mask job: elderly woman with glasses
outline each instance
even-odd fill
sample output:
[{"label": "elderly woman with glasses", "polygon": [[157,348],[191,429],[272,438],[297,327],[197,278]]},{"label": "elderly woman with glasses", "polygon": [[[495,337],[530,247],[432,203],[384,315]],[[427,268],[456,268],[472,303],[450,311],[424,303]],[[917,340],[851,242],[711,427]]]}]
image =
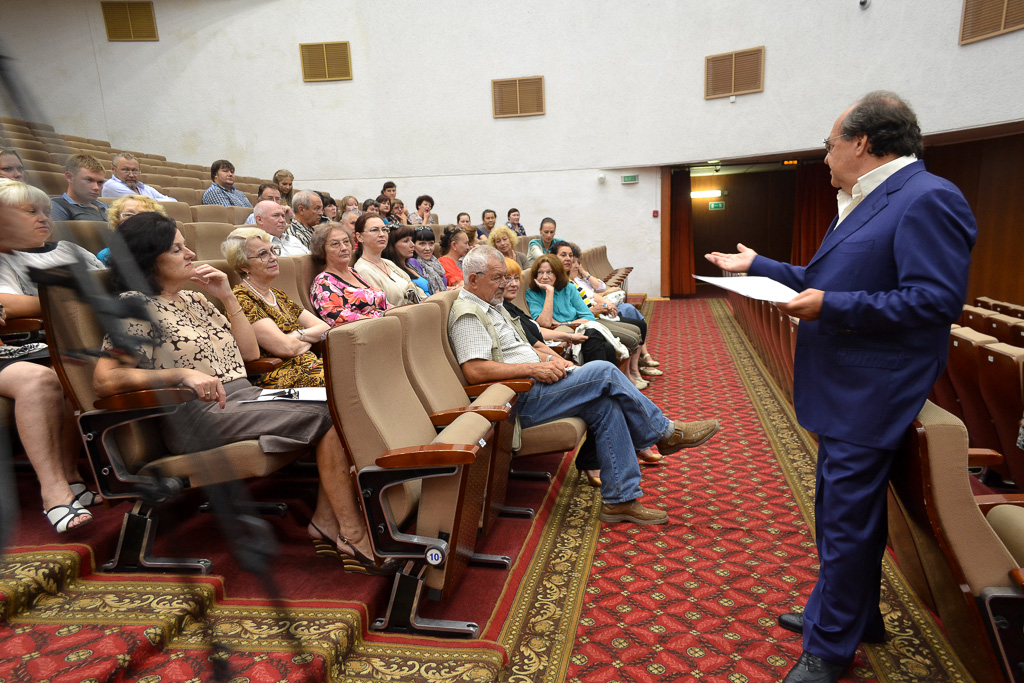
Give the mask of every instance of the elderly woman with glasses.
[{"label": "elderly woman with glasses", "polygon": [[316,226],[310,245],[310,252],[315,265],[322,269],[311,285],[310,298],[317,315],[331,326],[364,318],[373,318],[382,316],[389,306],[385,293],[371,285],[350,267],[352,248],[351,239],[339,223],[329,223]]},{"label": "elderly woman with glasses", "polygon": [[413,283],[409,274],[392,261],[382,255],[389,242],[390,229],[379,215],[365,214],[358,218],[353,229],[358,245],[354,256],[355,262],[352,267],[368,283],[385,292],[389,304],[395,306],[418,302],[428,295]]},{"label": "elderly woman with glasses", "polygon": [[330,326],[292,300],[283,291],[272,286],[280,271],[279,263],[280,247],[271,244],[272,237],[260,228],[248,227],[234,229],[220,247],[228,263],[241,276],[241,283],[233,288],[234,295],[251,325],[260,349],[260,357],[277,357],[285,360],[282,365],[260,377],[253,384],[266,388],[315,387],[324,386],[323,365],[310,348]]}]

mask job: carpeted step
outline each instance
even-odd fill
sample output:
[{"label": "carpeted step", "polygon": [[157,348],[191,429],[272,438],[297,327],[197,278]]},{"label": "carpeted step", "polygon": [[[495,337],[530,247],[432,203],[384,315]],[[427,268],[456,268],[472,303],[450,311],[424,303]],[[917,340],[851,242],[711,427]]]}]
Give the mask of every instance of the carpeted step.
[{"label": "carpeted step", "polygon": [[343,682],[348,683],[364,683],[386,681],[401,681],[405,683],[431,683],[437,681],[448,683],[488,683],[499,680],[503,672],[501,655],[497,651],[479,648],[459,647],[457,641],[452,641],[452,647],[445,650],[389,645],[383,647],[368,644],[356,649],[345,663]]},{"label": "carpeted step", "polygon": [[76,552],[65,549],[50,548],[9,554],[5,556],[0,568],[0,624],[29,609],[41,596],[57,594],[70,582],[78,578],[81,573],[81,556]]}]

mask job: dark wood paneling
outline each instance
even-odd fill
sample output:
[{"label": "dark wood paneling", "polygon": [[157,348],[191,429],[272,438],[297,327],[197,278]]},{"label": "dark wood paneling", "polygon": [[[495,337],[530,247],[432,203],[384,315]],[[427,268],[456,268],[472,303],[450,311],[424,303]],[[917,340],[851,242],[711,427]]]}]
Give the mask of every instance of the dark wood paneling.
[{"label": "dark wood paneling", "polygon": [[[694,272],[699,275],[719,275],[720,271],[703,258],[703,254],[712,251],[734,251],[738,241],[766,256],[786,262],[790,256],[793,228],[796,173],[789,171],[759,173],[699,176],[691,178],[692,191],[719,189],[729,193],[721,199],[691,199],[693,220],[694,252],[697,256]],[[724,201],[725,210],[709,210],[709,202]]]},{"label": "dark wood paneling", "polygon": [[671,174],[671,213],[670,220],[671,226],[670,241],[671,263],[669,276],[670,284],[669,296],[690,295],[696,293],[696,284],[691,274],[695,272],[695,260],[703,261],[702,252],[698,255],[694,252],[693,226],[689,194],[691,190],[691,178],[686,170],[679,170]]}]

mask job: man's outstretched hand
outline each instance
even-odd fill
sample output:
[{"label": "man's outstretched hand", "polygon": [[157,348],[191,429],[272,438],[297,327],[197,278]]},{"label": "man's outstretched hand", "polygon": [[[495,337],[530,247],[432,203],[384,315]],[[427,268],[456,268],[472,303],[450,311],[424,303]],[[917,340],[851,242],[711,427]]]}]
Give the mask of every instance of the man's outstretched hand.
[{"label": "man's outstretched hand", "polygon": [[737,253],[727,254],[719,252],[713,252],[709,254],[705,254],[705,258],[718,267],[728,272],[741,273],[747,272],[757,254],[757,252],[744,246],[742,243],[737,243]]}]

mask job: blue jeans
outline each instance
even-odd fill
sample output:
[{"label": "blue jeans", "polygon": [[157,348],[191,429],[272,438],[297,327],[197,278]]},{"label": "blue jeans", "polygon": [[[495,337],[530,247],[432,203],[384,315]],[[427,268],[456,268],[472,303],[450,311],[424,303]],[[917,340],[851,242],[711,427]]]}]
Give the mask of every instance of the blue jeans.
[{"label": "blue jeans", "polygon": [[519,417],[521,426],[525,428],[567,417],[578,417],[587,422],[589,437],[595,439],[597,453],[601,466],[602,498],[605,503],[612,504],[634,500],[642,494],[639,483],[641,478],[636,452],[652,446],[670,433],[673,423],[665,417],[656,405],[640,393],[624,374],[607,361],[595,361],[576,368],[564,378],[552,384],[537,383],[527,392],[519,396]]}]

